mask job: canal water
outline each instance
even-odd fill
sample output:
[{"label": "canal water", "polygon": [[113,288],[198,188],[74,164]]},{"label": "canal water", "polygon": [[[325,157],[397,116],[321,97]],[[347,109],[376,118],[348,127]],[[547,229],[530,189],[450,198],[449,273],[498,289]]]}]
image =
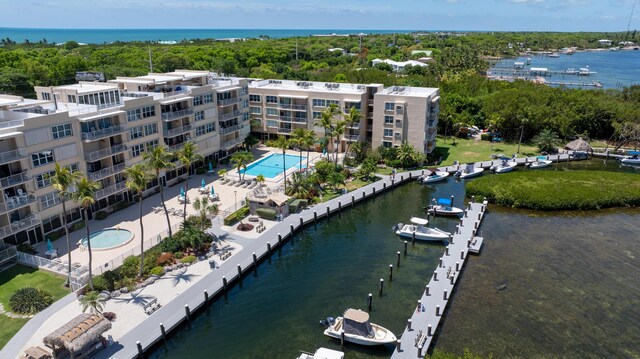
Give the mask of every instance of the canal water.
[{"label": "canal water", "polygon": [[[447,314],[435,348],[460,354],[466,347],[475,353],[497,357],[631,357],[639,355],[640,286],[640,211],[631,209],[557,214],[509,210],[491,206],[481,229],[487,239],[481,256],[471,256]],[[319,321],[329,316],[338,316],[348,307],[365,309],[368,292],[374,294],[372,320],[400,335],[443,250],[443,245],[420,243],[409,247],[408,256],[401,255],[401,268],[394,268],[393,283],[388,278],[389,263],[396,267],[396,251],[403,251],[403,242],[391,232],[392,225],[422,213],[422,208],[430,198],[456,196],[456,203],[461,206],[464,184],[450,179],[445,183],[427,186],[410,183],[307,228],[285,245],[281,253],[258,267],[257,276],[246,277],[242,287],[236,286],[226,302],[223,298],[214,303],[210,313],[199,315],[191,328],[177,331],[166,346],[160,347],[151,355],[155,358],[210,357],[221,358],[295,358],[300,350],[313,351],[319,346],[340,349],[339,342],[324,336]],[[344,349],[347,358],[384,358],[390,356],[392,348],[364,348],[348,344]],[[569,170],[569,166],[601,168],[603,160],[556,165],[558,170]],[[434,222],[438,228],[452,230],[458,221],[438,217]],[[379,279],[385,278],[384,295],[378,297]],[[611,161],[605,166],[617,170],[628,170]]]}]

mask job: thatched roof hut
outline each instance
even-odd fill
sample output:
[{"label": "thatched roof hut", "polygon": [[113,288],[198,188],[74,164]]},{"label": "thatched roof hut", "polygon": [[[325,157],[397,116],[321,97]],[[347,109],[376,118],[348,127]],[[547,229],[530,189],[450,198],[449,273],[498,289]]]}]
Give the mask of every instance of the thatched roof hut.
[{"label": "thatched roof hut", "polygon": [[566,144],[564,148],[567,150],[576,151],[581,151],[590,152],[592,149],[588,142],[586,141],[582,138],[579,138]]},{"label": "thatched roof hut", "polygon": [[73,359],[73,353],[80,352],[88,347],[93,345],[100,340],[100,336],[106,331],[111,329],[112,323],[103,316],[98,314],[81,314],[47,336],[43,340],[44,344],[54,350],[54,353],[65,348],[72,354],[71,356]]}]

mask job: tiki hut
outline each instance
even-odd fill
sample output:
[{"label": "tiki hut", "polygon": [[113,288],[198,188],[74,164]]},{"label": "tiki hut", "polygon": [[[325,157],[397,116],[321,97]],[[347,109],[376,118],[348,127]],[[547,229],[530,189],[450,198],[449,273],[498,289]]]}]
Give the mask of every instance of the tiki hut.
[{"label": "tiki hut", "polygon": [[588,142],[586,141],[582,138],[579,138],[573,141],[572,141],[565,145],[564,149],[572,151],[579,151],[588,152],[592,151],[592,149]]},{"label": "tiki hut", "polygon": [[101,335],[112,327],[111,322],[103,316],[99,314],[81,314],[44,338],[43,341],[45,345],[53,350],[54,359],[60,357],[68,352],[71,359],[78,358],[82,358],[93,352],[96,348],[96,344],[101,343],[102,339]]}]

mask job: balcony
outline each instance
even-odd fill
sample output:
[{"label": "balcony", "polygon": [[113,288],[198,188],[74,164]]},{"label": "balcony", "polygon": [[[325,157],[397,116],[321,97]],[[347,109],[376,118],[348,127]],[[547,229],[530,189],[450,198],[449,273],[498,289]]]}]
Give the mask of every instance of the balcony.
[{"label": "balcony", "polygon": [[305,118],[294,117],[288,116],[279,116],[279,119],[282,121],[300,123],[307,123],[307,119]]},{"label": "balcony", "polygon": [[428,126],[431,127],[436,127],[438,123],[438,119],[436,118],[437,119],[433,119],[429,121],[428,122]]},{"label": "balcony", "polygon": [[116,165],[104,168],[100,170],[93,172],[88,172],[88,178],[93,181],[97,181],[111,175],[121,172],[125,170],[127,166],[126,163],[123,162]]},{"label": "balcony", "polygon": [[277,132],[279,133],[288,134],[292,132],[292,128],[277,128]]},{"label": "balcony", "polygon": [[115,107],[122,106],[125,104],[122,102],[114,102],[112,103],[107,103],[95,105],[98,110]]},{"label": "balcony", "polygon": [[235,138],[231,140],[221,142],[221,147],[225,149],[227,149],[237,145],[243,142],[244,140],[245,139],[238,137],[240,138]]},{"label": "balcony", "polygon": [[354,142],[359,140],[360,138],[360,136],[358,135],[346,135],[342,138],[345,140],[350,142]]},{"label": "balcony", "polygon": [[219,100],[218,103],[219,106],[227,106],[242,102],[240,97],[234,97],[236,98],[232,98],[223,100]]},{"label": "balcony", "polygon": [[4,213],[27,206],[36,201],[35,196],[29,194],[27,195],[10,197],[6,199],[4,203],[0,203],[0,213]]},{"label": "balcony", "polygon": [[359,122],[355,122],[350,124],[347,124],[346,128],[347,126],[347,128],[356,129],[360,129],[360,124]]},{"label": "balcony", "polygon": [[243,127],[240,125],[235,125],[233,126],[224,127],[220,126],[219,129],[219,133],[222,134],[226,134],[238,131]]},{"label": "balcony", "polygon": [[17,185],[23,183],[27,181],[31,178],[27,173],[28,172],[23,172],[17,174],[6,177],[0,179],[0,188],[6,188]]},{"label": "balcony", "polygon": [[174,152],[179,150],[183,148],[186,142],[182,142],[174,145],[168,145],[168,148],[169,152]]},{"label": "balcony", "polygon": [[15,162],[27,157],[27,152],[22,149],[15,149],[17,150],[7,151],[0,153],[0,164]]},{"label": "balcony", "polygon": [[221,114],[220,119],[221,120],[223,121],[231,119],[237,117],[241,115],[241,113],[239,110],[235,110],[229,113]]},{"label": "balcony", "polygon": [[192,108],[188,108],[180,110],[176,111],[170,112],[165,112],[161,114],[161,119],[164,121],[168,121],[188,116],[193,114],[194,110]]},{"label": "balcony", "polygon": [[110,195],[121,192],[125,190],[126,190],[126,182],[123,181],[97,191],[95,194],[95,198],[96,200],[104,198],[109,196]]},{"label": "balcony", "polygon": [[35,226],[41,224],[41,220],[38,214],[33,213],[23,218],[11,223],[10,225],[0,228],[0,237],[5,237],[17,233],[21,231]]},{"label": "balcony", "polygon": [[81,139],[84,141],[89,142],[112,136],[123,133],[127,131],[126,127],[118,125],[114,126],[89,132],[82,132]]},{"label": "balcony", "polygon": [[278,103],[278,107],[282,109],[286,109],[300,111],[305,111],[307,110],[307,106],[305,105],[285,104],[280,103],[279,105]]},{"label": "balcony", "polygon": [[86,153],[84,157],[86,161],[94,162],[102,158],[108,157],[115,154],[127,151],[127,146],[123,144],[118,145],[96,151]]},{"label": "balcony", "polygon": [[186,125],[184,126],[183,126],[171,129],[164,129],[163,132],[164,137],[168,138],[173,137],[189,132],[193,129],[193,125]]}]

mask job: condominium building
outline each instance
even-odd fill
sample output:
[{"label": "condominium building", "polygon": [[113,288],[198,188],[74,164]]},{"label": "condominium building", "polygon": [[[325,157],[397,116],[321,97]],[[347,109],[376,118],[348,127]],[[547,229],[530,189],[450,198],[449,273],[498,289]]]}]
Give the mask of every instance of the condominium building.
[{"label": "condominium building", "polygon": [[[35,243],[44,240],[47,233],[59,230],[62,225],[62,206],[49,178],[56,162],[62,166],[83,172],[90,179],[100,184],[90,216],[97,210],[112,210],[118,202],[135,200],[126,188],[123,170],[141,161],[145,152],[160,144],[165,144],[171,152],[180,149],[188,141],[195,142],[206,161],[214,161],[229,154],[239,147],[250,130],[248,107],[248,88],[246,79],[223,77],[208,72],[180,70],[170,73],[128,78],[117,78],[106,83],[82,82],[77,84],[53,87],[36,87],[37,101],[13,96],[0,95],[0,188],[3,194],[0,199],[0,238],[4,243],[19,244],[24,242]],[[163,185],[174,183],[187,169],[177,163],[176,169],[162,173],[160,179]],[[68,223],[82,218],[77,204],[69,202],[67,206]],[[157,185],[155,181],[149,185],[148,191]]]},{"label": "condominium building", "polygon": [[439,107],[439,90],[435,88],[405,87],[394,86],[385,88],[382,84],[355,84],[278,80],[256,80],[249,84],[250,113],[253,120],[252,131],[266,136],[277,135],[289,135],[295,128],[314,129],[320,137],[325,131],[316,124],[322,110],[332,104],[337,105],[343,115],[348,113],[351,106],[359,109],[362,115],[361,122],[353,124],[347,128],[340,141],[342,151],[348,142],[361,141],[367,142],[374,148],[381,146],[398,147],[405,141],[424,153],[431,153],[435,147],[435,138]]},{"label": "condominium building", "polygon": [[[44,240],[47,234],[62,229],[62,204],[50,180],[55,164],[82,172],[101,185],[89,215],[101,210],[110,211],[123,201],[133,202],[134,198],[126,187],[124,169],[142,161],[142,154],[163,143],[171,152],[182,148],[187,141],[195,142],[199,152],[208,163],[227,156],[240,148],[251,129],[259,136],[288,135],[296,128],[313,129],[322,137],[325,130],[314,124],[323,108],[335,103],[346,114],[352,106],[362,112],[362,120],[348,127],[339,142],[343,150],[349,142],[366,141],[373,146],[398,146],[406,141],[427,154],[434,149],[438,107],[438,88],[390,87],[374,84],[365,85],[273,80],[253,80],[222,76],[205,71],[178,70],[173,72],[135,77],[121,77],[105,82],[82,82],[71,85],[35,88],[37,100],[0,94],[0,244],[38,243]],[[164,185],[174,184],[187,170],[176,161],[176,168],[161,174],[160,182]],[[67,219],[69,223],[80,220],[82,215],[77,204],[67,201]],[[150,183],[146,193],[152,192],[157,184]]]}]

